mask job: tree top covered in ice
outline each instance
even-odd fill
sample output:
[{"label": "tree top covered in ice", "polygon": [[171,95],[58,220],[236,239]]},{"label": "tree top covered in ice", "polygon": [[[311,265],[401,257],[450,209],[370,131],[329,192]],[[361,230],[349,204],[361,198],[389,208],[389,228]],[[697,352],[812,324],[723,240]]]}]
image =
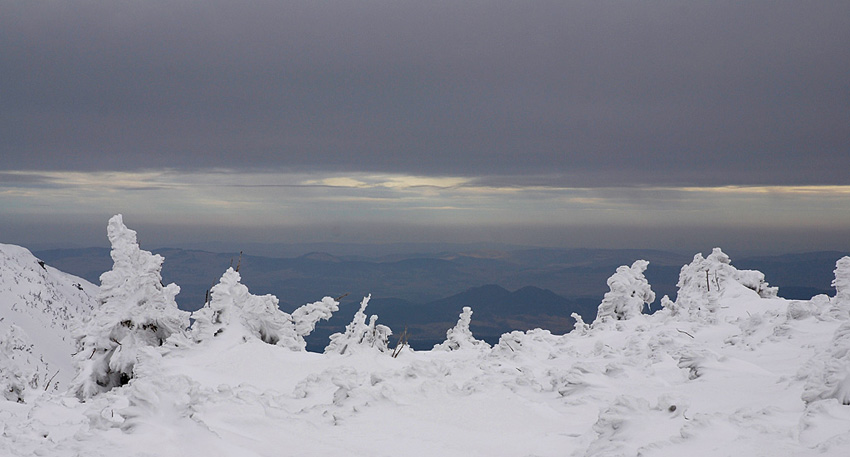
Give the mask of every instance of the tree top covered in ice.
[{"label": "tree top covered in ice", "polygon": [[114,262],[113,268],[102,275],[97,307],[76,333],[79,350],[76,356],[78,371],[72,387],[79,397],[87,398],[93,395],[127,383],[132,377],[138,349],[147,346],[161,346],[172,334],[185,332],[189,325],[189,313],[179,310],[175,298],[180,289],[176,284],[163,285],[161,275],[162,257],[140,249],[136,239],[136,232],[127,228],[120,213],[109,220],[107,234],[112,247],[111,256]]}]

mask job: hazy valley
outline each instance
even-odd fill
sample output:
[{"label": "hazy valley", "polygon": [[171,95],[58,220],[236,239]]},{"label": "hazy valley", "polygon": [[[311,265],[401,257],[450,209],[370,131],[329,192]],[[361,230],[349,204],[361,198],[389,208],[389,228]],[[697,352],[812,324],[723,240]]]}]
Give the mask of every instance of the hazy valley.
[{"label": "hazy valley", "polygon": [[[322,350],[330,334],[341,331],[350,320],[362,296],[373,295],[368,309],[398,334],[406,328],[411,345],[417,349],[427,349],[445,338],[445,331],[456,322],[459,310],[464,306],[471,306],[475,313],[471,329],[483,340],[494,344],[501,334],[513,330],[544,328],[563,334],[572,329],[571,313],[576,312],[589,322],[595,317],[600,299],[608,289],[605,281],[618,267],[639,258],[651,261],[645,275],[658,296],[650,311],[658,309],[661,297],[668,295],[674,299],[680,268],[692,260],[693,255],[654,250],[555,249],[472,249],[464,246],[414,245],[383,248],[358,245],[303,246],[299,249],[326,248],[342,253],[308,252],[295,257],[277,257],[169,248],[152,250],[165,258],[162,273],[164,283],[176,283],[182,288],[176,299],[181,309],[193,311],[203,306],[207,292],[229,266],[239,266],[244,283],[256,294],[272,294],[279,298],[281,309],[287,312],[325,296],[341,297],[340,310],[328,321],[322,321],[307,339],[309,350]],[[781,296],[790,299],[808,299],[815,295],[835,292],[830,285],[835,259],[848,253],[831,251],[738,258],[730,253],[737,266],[763,271],[771,285],[780,287]],[[39,250],[34,254],[57,268],[99,284],[99,276],[113,266],[107,248]],[[270,252],[298,252],[298,246],[263,246]],[[417,249],[421,251],[404,253],[402,249]],[[378,252],[383,255],[369,256],[368,252]]]}]

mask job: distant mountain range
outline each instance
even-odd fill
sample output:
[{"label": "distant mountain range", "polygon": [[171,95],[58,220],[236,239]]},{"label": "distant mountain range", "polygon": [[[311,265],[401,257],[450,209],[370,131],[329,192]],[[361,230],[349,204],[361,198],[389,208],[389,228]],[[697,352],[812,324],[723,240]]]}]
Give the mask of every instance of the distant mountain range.
[{"label": "distant mountain range", "polygon": [[[471,329],[477,338],[495,344],[501,334],[515,330],[527,330],[535,328],[544,328],[557,334],[568,333],[573,327],[574,320],[569,315],[575,311],[591,321],[595,316],[599,300],[591,299],[567,299],[549,290],[531,286],[527,286],[512,292],[493,284],[472,288],[449,297],[422,304],[417,304],[397,298],[371,298],[366,314],[379,316],[378,323],[389,325],[398,339],[406,330],[409,342],[414,349],[430,349],[433,345],[445,341],[446,330],[454,326],[463,307],[468,306],[473,309]],[[349,322],[357,307],[357,302],[344,301],[336,314],[328,322],[320,322],[313,334],[306,338],[309,350],[321,350],[327,343],[327,336],[339,331]]]},{"label": "distant mountain range", "polygon": [[[363,296],[373,294],[366,313],[379,315],[379,322],[390,326],[398,336],[406,326],[415,349],[443,341],[447,329],[454,325],[463,306],[473,308],[472,330],[480,338],[493,341],[506,331],[542,327],[557,332],[566,332],[572,327],[571,312],[577,312],[590,322],[607,288],[606,281],[618,266],[630,264],[638,258],[651,261],[646,275],[659,300],[665,294],[674,299],[680,267],[691,261],[693,256],[655,250],[552,249],[485,250],[397,253],[374,257],[358,255],[337,256],[326,252],[309,252],[293,258],[270,257],[169,248],[153,250],[165,257],[162,274],[165,283],[174,282],[182,288],[177,300],[181,308],[194,311],[203,305],[206,292],[229,266],[239,266],[243,281],[254,294],[274,294],[281,300],[281,309],[288,311],[326,296],[340,297],[347,294],[334,318],[317,328],[308,343],[312,349],[323,347],[329,334],[341,330],[350,320]],[[770,284],[780,287],[780,295],[786,298],[807,299],[819,293],[835,293],[830,285],[836,260],[848,253],[841,252],[813,252],[737,259],[731,252],[736,268],[762,270]],[[42,250],[35,253],[39,258],[60,269],[99,284],[99,274],[110,269],[112,262],[107,248]]]}]

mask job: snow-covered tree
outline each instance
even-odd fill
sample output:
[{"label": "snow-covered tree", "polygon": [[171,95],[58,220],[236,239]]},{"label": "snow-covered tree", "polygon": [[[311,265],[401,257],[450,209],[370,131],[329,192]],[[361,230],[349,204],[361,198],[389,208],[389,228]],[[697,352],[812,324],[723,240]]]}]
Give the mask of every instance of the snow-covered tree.
[{"label": "snow-covered tree", "polygon": [[132,377],[138,349],[145,346],[160,346],[173,334],[184,332],[189,324],[189,313],[179,310],[174,298],[180,289],[176,284],[163,285],[161,275],[162,257],[140,249],[136,237],[136,232],[127,228],[120,213],[110,219],[107,227],[108,237],[112,246],[111,254],[114,264],[112,269],[102,274],[97,307],[92,314],[75,333],[79,352],[74,356],[78,372],[72,383],[72,389],[78,397],[84,399],[127,383]]},{"label": "snow-covered tree", "polygon": [[655,295],[644,275],[649,262],[645,260],[637,260],[630,266],[621,266],[617,268],[616,273],[607,280],[610,291],[605,294],[601,303],[598,308],[596,322],[606,321],[611,319],[620,320],[630,319],[641,314],[643,307],[655,301]]},{"label": "snow-covered tree", "polygon": [[446,341],[434,346],[433,350],[451,351],[465,349],[489,349],[490,347],[485,341],[475,339],[470,329],[471,317],[473,313],[471,307],[463,307],[456,326],[448,330],[446,336]]},{"label": "snow-covered tree", "polygon": [[312,303],[306,304],[294,310],[291,316],[294,323],[296,334],[303,338],[310,334],[315,328],[319,320],[327,320],[332,317],[332,313],[338,311],[339,302],[330,297],[326,296],[320,301]]},{"label": "snow-covered tree", "polygon": [[844,305],[844,309],[850,309],[850,256],[844,256],[836,262],[836,267],[834,271],[835,277],[831,284],[836,290],[836,294],[835,299],[839,305]]},{"label": "snow-covered tree", "polygon": [[330,342],[323,352],[328,353],[345,354],[366,348],[375,349],[381,352],[388,352],[388,347],[389,337],[392,333],[391,328],[376,323],[377,319],[377,315],[372,315],[367,325],[365,310],[371,297],[371,294],[362,300],[359,309],[355,314],[351,322],[346,327],[345,332],[341,333],[336,333],[330,336]]},{"label": "snow-covered tree", "polygon": [[668,295],[664,295],[660,302],[661,308],[668,311],[672,315],[677,315],[681,309],[677,304],[677,303],[670,299]]},{"label": "snow-covered tree", "polygon": [[806,369],[800,371],[808,373],[802,396],[803,401],[810,402],[826,399],[835,399],[845,405],[850,405],[850,320],[839,326],[835,332],[832,340],[827,349],[814,357],[809,363]]},{"label": "snow-covered tree", "polygon": [[4,335],[0,336],[0,391],[6,400],[23,403],[25,390],[38,387],[38,371],[32,360],[32,345],[21,328],[12,324]]},{"label": "snow-covered tree", "polygon": [[304,337],[313,331],[317,322],[322,319],[328,319],[338,308],[338,302],[329,297],[317,302],[302,306],[290,315],[278,309],[278,299],[272,295],[257,296],[250,293],[247,287],[240,282],[241,277],[233,268],[229,268],[222,276],[219,283],[211,289],[211,301],[191,316],[195,319],[192,329],[193,336],[196,341],[202,341],[221,336],[245,339],[250,338],[257,338],[267,343],[281,346],[298,351],[304,350],[306,346]]},{"label": "snow-covered tree", "polygon": [[254,337],[270,344],[279,344],[285,346],[296,346],[297,337],[290,316],[278,308],[278,299],[272,295],[257,296],[250,293],[247,286],[241,284],[241,275],[232,268],[228,268],[219,281],[210,291],[211,300],[204,307],[192,314],[195,321],[192,329],[195,340],[200,341],[224,335],[241,338]]},{"label": "snow-covered tree", "polygon": [[677,285],[678,289],[675,305],[678,310],[700,311],[710,312],[716,309],[722,277],[724,281],[729,274],[730,260],[719,248],[715,248],[707,260],[701,253],[697,253],[691,263],[682,267]]},{"label": "snow-covered tree", "polygon": [[772,298],[777,296],[778,288],[769,286],[761,272],[754,270],[739,270],[732,266],[730,258],[719,248],[714,248],[712,253],[704,259],[701,253],[697,253],[691,263],[682,267],[677,285],[678,289],[677,298],[675,303],[668,301],[663,304],[664,308],[675,312],[687,309],[691,313],[711,313],[717,310],[718,299],[726,288],[728,281],[733,281],[755,292],[762,298]]},{"label": "snow-covered tree", "polygon": [[580,314],[574,312],[570,314],[574,321],[574,330],[583,335],[587,333],[591,328],[589,324],[585,323],[585,322]]}]

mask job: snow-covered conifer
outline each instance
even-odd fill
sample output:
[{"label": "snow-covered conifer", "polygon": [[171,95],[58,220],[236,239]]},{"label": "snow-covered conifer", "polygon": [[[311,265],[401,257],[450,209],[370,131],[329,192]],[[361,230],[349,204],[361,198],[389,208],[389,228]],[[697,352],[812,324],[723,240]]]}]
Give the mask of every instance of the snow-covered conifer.
[{"label": "snow-covered conifer", "polygon": [[693,314],[707,314],[716,311],[718,304],[718,299],[727,287],[730,280],[756,292],[761,298],[772,298],[777,296],[778,288],[769,286],[761,272],[754,270],[739,270],[732,266],[730,258],[719,248],[714,248],[711,254],[705,258],[699,253],[695,254],[693,262],[682,267],[677,285],[678,289],[677,298],[674,307],[671,302],[666,304],[665,309],[670,309],[673,314],[682,310],[687,310]]},{"label": "snow-covered conifer", "polygon": [[161,346],[170,335],[183,332],[189,325],[189,313],[179,310],[174,298],[180,289],[176,284],[163,285],[161,277],[162,257],[140,249],[136,240],[136,232],[125,227],[121,214],[109,219],[107,231],[112,248],[111,255],[114,262],[113,269],[101,275],[101,285],[98,297],[98,306],[75,334],[79,351],[75,356],[77,374],[72,383],[72,390],[83,399],[127,383],[132,378],[137,350],[142,346]]},{"label": "snow-covered conifer", "polygon": [[836,289],[835,301],[837,306],[846,310],[850,310],[850,256],[844,256],[836,262],[836,267],[834,271],[835,277],[831,285]]},{"label": "snow-covered conifer", "polygon": [[589,324],[585,323],[585,322],[580,314],[574,312],[570,314],[574,321],[574,330],[583,335],[587,333],[591,328]]},{"label": "snow-covered conifer", "polygon": [[345,332],[341,333],[336,333],[330,336],[330,342],[323,352],[328,353],[347,354],[362,349],[367,348],[376,349],[381,352],[388,352],[388,347],[389,337],[392,333],[389,327],[382,325],[376,323],[377,319],[377,315],[372,315],[367,325],[365,310],[372,295],[369,295],[362,300],[359,309],[355,314],[351,322],[346,327]]},{"label": "snow-covered conifer", "polygon": [[828,348],[813,358],[808,365],[806,382],[802,396],[803,400],[810,403],[817,400],[828,399],[835,399],[845,405],[850,405],[850,320],[838,327]]},{"label": "snow-covered conifer", "polygon": [[277,344],[299,350],[296,333],[290,316],[278,308],[278,299],[272,295],[257,296],[250,293],[247,286],[241,284],[241,275],[232,268],[228,268],[219,281],[210,291],[211,298],[209,303],[191,315],[195,320],[193,327],[193,336],[199,341],[226,334],[242,338],[253,336],[269,344]]},{"label": "snow-covered conifer", "polygon": [[294,310],[291,316],[294,323],[296,334],[303,338],[310,334],[315,328],[319,320],[328,320],[334,312],[338,311],[339,302],[330,297],[325,297],[320,301],[304,305]]},{"label": "snow-covered conifer", "polygon": [[0,391],[6,400],[23,403],[25,390],[38,387],[38,371],[32,360],[32,345],[21,328],[15,325],[11,325],[5,334],[0,337]]},{"label": "snow-covered conifer", "polygon": [[677,285],[678,289],[676,304],[676,308],[680,310],[688,310],[692,312],[702,311],[707,312],[716,310],[721,280],[727,276],[730,260],[719,248],[715,248],[708,260],[700,253],[695,254],[693,261],[682,267]]},{"label": "snow-covered conifer", "polygon": [[272,295],[257,296],[250,293],[248,288],[241,282],[241,275],[230,267],[222,276],[219,283],[211,288],[211,301],[191,316],[196,320],[191,330],[196,341],[202,341],[221,336],[245,339],[250,338],[257,338],[269,344],[281,346],[297,351],[305,350],[306,344],[304,337],[313,331],[317,322],[322,319],[328,319],[338,308],[338,302],[329,297],[317,302],[300,307],[291,315],[279,310],[278,299]]},{"label": "snow-covered conifer", "polygon": [[655,301],[655,295],[643,274],[650,262],[643,260],[636,260],[631,267],[621,266],[617,268],[616,273],[607,280],[610,291],[605,294],[602,302],[599,306],[596,321],[604,321],[609,319],[622,320],[629,319],[641,314],[643,307]]},{"label": "snow-covered conifer", "polygon": [[485,341],[475,339],[470,329],[471,317],[473,313],[471,307],[463,307],[456,326],[448,330],[446,336],[446,341],[434,346],[434,350],[452,351],[462,349],[489,349],[490,347]]},{"label": "snow-covered conifer", "polygon": [[661,300],[660,304],[663,310],[667,310],[671,315],[677,315],[680,310],[679,306],[675,302],[670,299],[668,295],[664,295]]}]

